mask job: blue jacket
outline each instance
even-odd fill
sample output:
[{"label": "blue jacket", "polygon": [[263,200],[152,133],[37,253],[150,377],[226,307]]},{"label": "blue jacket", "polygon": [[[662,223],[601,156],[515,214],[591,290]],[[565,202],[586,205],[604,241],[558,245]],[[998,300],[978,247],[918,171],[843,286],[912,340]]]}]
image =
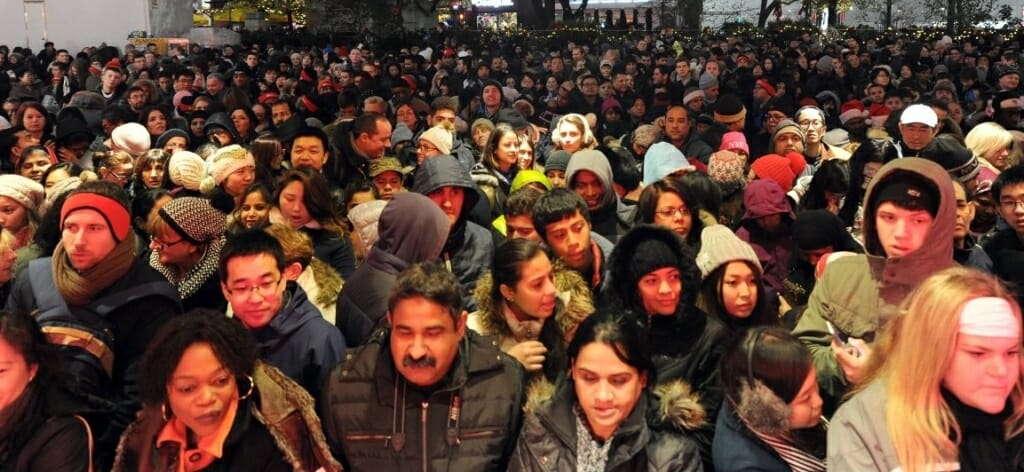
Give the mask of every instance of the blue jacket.
[{"label": "blue jacket", "polygon": [[285,293],[290,295],[286,304],[267,326],[253,331],[260,350],[260,358],[280,370],[307,390],[313,398],[318,398],[318,394],[331,369],[342,361],[345,351],[345,342],[340,331],[325,320],[320,312],[311,302],[302,288],[290,281]]},{"label": "blue jacket", "polygon": [[765,443],[757,438],[736,415],[729,401],[723,401],[718,414],[712,448],[712,456],[716,472],[749,471],[782,472],[790,472],[791,468]]}]

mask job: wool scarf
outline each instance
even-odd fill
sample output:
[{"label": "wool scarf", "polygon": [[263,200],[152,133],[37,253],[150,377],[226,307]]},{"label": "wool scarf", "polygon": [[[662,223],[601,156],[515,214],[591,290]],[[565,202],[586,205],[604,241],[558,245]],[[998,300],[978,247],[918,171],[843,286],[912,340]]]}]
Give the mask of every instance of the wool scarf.
[{"label": "wool scarf", "polygon": [[58,290],[69,306],[81,306],[86,305],[95,299],[96,294],[106,289],[115,283],[131,270],[136,258],[135,237],[127,237],[115,246],[111,252],[99,262],[87,270],[79,271],[71,265],[62,242],[57,245],[54,251],[52,267],[52,274]]}]

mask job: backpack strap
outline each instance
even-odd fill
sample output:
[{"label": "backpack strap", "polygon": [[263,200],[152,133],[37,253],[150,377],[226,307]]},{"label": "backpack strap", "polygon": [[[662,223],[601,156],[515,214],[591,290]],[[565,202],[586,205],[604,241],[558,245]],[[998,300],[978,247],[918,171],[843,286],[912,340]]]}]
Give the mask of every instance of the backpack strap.
[{"label": "backpack strap", "polygon": [[132,302],[151,296],[159,296],[175,302],[181,312],[181,305],[180,296],[176,288],[166,281],[154,281],[140,284],[132,287],[128,290],[119,291],[105,296],[95,300],[86,306],[88,309],[101,317],[105,317],[118,308]]},{"label": "backpack strap", "polygon": [[53,318],[70,319],[71,311],[63,298],[58,291],[52,275],[52,257],[30,260],[28,267],[28,272],[31,287],[37,308],[35,315],[38,321],[43,322]]}]

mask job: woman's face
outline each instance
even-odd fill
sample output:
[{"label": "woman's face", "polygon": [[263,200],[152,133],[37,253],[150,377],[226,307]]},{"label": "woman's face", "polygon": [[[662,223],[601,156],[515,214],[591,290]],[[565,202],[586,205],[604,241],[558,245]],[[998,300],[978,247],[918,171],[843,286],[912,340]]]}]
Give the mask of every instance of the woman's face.
[{"label": "woman's face", "polygon": [[190,267],[192,263],[192,255],[196,252],[197,248],[185,239],[176,231],[166,224],[162,230],[153,235],[153,240],[149,246],[158,254],[159,261],[163,266],[186,267]]},{"label": "woman's face", "polygon": [[817,426],[820,422],[823,402],[819,394],[816,372],[813,363],[800,389],[794,398],[789,404],[790,410],[788,421],[792,429],[805,429]]},{"label": "woman's face", "polygon": [[46,182],[44,182],[44,186],[47,191],[52,187],[58,183],[66,179],[71,177],[70,173],[64,169],[58,169],[49,173],[46,178]]},{"label": "woman's face", "polygon": [[521,90],[526,91],[532,90],[535,84],[533,79],[529,76],[523,76],[520,82]]},{"label": "woman's face", "polygon": [[239,394],[236,379],[217,357],[210,345],[204,342],[198,342],[188,347],[184,352],[175,369],[167,386],[168,403],[173,414],[199,439],[206,438],[217,432],[221,424],[232,405],[238,401]]},{"label": "woman's face", "polygon": [[252,124],[248,114],[244,110],[236,109],[230,115],[232,122],[238,132],[239,136],[245,136],[249,134],[252,129]]},{"label": "woman's face", "polygon": [[255,176],[255,165],[248,165],[236,170],[227,176],[223,183],[224,190],[230,195],[234,197],[239,198],[250,185],[254,182]]},{"label": "woman's face", "polygon": [[143,183],[146,188],[159,188],[163,186],[165,172],[166,170],[164,161],[148,160],[143,166],[140,175]]},{"label": "woman's face", "polygon": [[269,218],[271,205],[264,196],[262,192],[255,191],[246,195],[240,206],[240,215],[243,225],[248,228],[260,227],[269,221]]},{"label": "woman's face", "polygon": [[599,96],[604,99],[613,94],[613,90],[612,83],[608,81],[604,81],[599,86]]},{"label": "woman's face", "polygon": [[42,176],[51,165],[49,155],[43,151],[34,151],[24,158],[20,164],[18,171],[20,175],[31,179],[42,184]]},{"label": "woman's face", "polygon": [[490,137],[491,131],[486,128],[482,126],[479,126],[473,130],[473,140],[478,149],[483,149],[486,145]]},{"label": "woman's face", "polygon": [[9,197],[4,196],[0,196],[0,226],[6,231],[17,234],[29,223],[28,210],[22,205]]},{"label": "woman's face", "polygon": [[1003,411],[1009,396],[1019,381],[1021,365],[1021,336],[1007,337],[995,337],[971,335],[958,333],[949,365],[942,380],[942,385],[965,404],[990,414],[996,414]]},{"label": "woman's face", "polygon": [[35,376],[39,366],[35,364],[29,365],[22,354],[4,339],[0,336],[0,365],[4,366],[4,370],[0,376],[0,410],[4,409],[11,405],[18,399]]},{"label": "woman's face", "polygon": [[573,153],[580,149],[582,145],[583,135],[579,128],[574,124],[567,122],[562,122],[558,127],[557,131],[560,141],[560,148],[570,153]]},{"label": "woman's face", "polygon": [[710,61],[705,66],[705,72],[717,78],[720,72],[718,63],[715,61]]},{"label": "woman's face", "polygon": [[1009,162],[1008,160],[1010,153],[1009,146],[1004,146],[989,152],[985,157],[993,166],[1000,170],[1004,170],[1008,166]]},{"label": "woman's face", "polygon": [[172,155],[176,152],[187,149],[187,142],[185,137],[176,136],[169,139],[168,140],[163,149],[167,153]]},{"label": "woman's face", "polygon": [[298,181],[292,181],[285,186],[281,191],[278,203],[281,213],[294,228],[301,228],[312,220],[312,218],[304,202],[304,187],[302,183]]},{"label": "woman's face", "polygon": [[752,313],[757,303],[757,279],[755,274],[747,263],[743,261],[732,261],[727,264],[721,281],[720,290],[723,305],[729,316],[742,319],[748,318]]},{"label": "woman's face", "polygon": [[44,115],[34,108],[27,108],[23,114],[22,119],[22,126],[30,133],[34,135],[38,135],[42,133],[46,122],[46,118]]},{"label": "woman's face", "polygon": [[401,105],[396,111],[396,116],[397,122],[406,124],[410,130],[416,129],[417,118],[415,112],[412,107],[406,104],[407,105]]},{"label": "woman's face", "polygon": [[765,59],[763,62],[763,70],[766,72],[770,72],[772,71],[774,67],[774,63],[772,59]]},{"label": "woman's face", "polygon": [[532,168],[534,161],[534,151],[528,140],[523,140],[519,142],[518,153],[518,164],[519,169],[523,170]]},{"label": "woman's face", "polygon": [[680,300],[682,285],[680,270],[674,267],[664,267],[648,273],[639,279],[637,288],[645,310],[649,316],[659,315],[670,316],[675,314]]},{"label": "woman's face", "polygon": [[158,136],[164,133],[167,128],[167,120],[163,113],[157,110],[152,110],[147,117],[146,127],[150,135]]},{"label": "woman's face", "polygon": [[514,133],[506,133],[500,138],[494,151],[495,159],[501,172],[507,172],[515,165],[518,160],[518,136]]},{"label": "woman's face", "polygon": [[627,364],[621,360],[611,346],[598,342],[592,342],[583,347],[572,363],[571,372],[578,402],[594,435],[600,440],[607,440],[631,413],[646,385],[646,375],[642,374],[634,367]]},{"label": "woman's face", "polygon": [[542,253],[520,265],[520,278],[514,288],[507,285],[501,285],[501,291],[511,308],[518,313],[522,313],[537,319],[546,319],[553,315],[556,305],[556,291],[552,266],[548,256]]},{"label": "woman's face", "polygon": [[670,229],[684,239],[687,238],[692,227],[692,216],[687,206],[680,196],[673,192],[663,192],[658,199],[654,215],[654,224]]},{"label": "woman's face", "polygon": [[890,79],[889,73],[884,70],[880,70],[876,75],[875,82],[879,84],[887,87],[890,83]]},{"label": "woman's face", "polygon": [[545,83],[546,88],[548,92],[552,93],[558,90],[559,84],[556,78],[550,76]]},{"label": "woman's face", "polygon": [[913,73],[908,65],[903,65],[900,70],[900,74],[903,79],[908,79],[912,77]]}]

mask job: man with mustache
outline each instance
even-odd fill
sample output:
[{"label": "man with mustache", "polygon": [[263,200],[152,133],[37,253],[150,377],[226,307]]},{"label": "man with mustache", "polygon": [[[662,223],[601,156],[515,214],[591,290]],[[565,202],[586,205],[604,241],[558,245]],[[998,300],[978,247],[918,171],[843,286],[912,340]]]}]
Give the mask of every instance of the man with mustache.
[{"label": "man with mustache", "polygon": [[389,296],[387,318],[391,330],[378,330],[366,344],[348,355],[343,363],[333,370],[324,388],[320,403],[325,434],[335,456],[341,460],[346,470],[359,471],[410,470],[450,471],[504,471],[516,441],[521,422],[523,394],[523,373],[518,361],[502,352],[491,338],[485,338],[466,328],[467,317],[458,280],[443,265],[414,264],[399,276]]}]

